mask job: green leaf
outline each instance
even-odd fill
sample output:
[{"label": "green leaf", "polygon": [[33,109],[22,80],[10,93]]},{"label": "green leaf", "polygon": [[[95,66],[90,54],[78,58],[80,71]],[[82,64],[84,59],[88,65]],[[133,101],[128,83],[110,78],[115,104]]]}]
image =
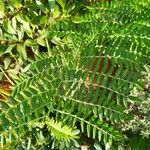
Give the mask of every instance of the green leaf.
[{"label": "green leaf", "polygon": [[10,69],[8,70],[7,71],[7,72],[10,78],[11,77],[13,79],[17,79],[18,70]]},{"label": "green leaf", "polygon": [[53,15],[54,17],[58,17],[61,13],[60,9],[58,5],[55,5],[54,12],[53,10]]},{"label": "green leaf", "polygon": [[11,6],[15,8],[19,8],[23,5],[17,0],[9,0],[10,6]]},{"label": "green leaf", "polygon": [[0,72],[0,80],[2,80],[4,73],[2,72]]},{"label": "green leaf", "polygon": [[90,137],[91,127],[91,125],[89,123],[87,126],[87,136]]},{"label": "green leaf", "polygon": [[102,149],[100,145],[101,144],[99,144],[95,142],[94,144],[94,148],[97,150],[102,150]]},{"label": "green leaf", "polygon": [[8,112],[8,114],[12,121],[15,122],[17,121],[17,118],[16,118],[14,110],[10,109]]},{"label": "green leaf", "polygon": [[1,101],[0,103],[3,108],[3,109],[8,110],[9,109],[9,105],[5,102]]},{"label": "green leaf", "polygon": [[26,65],[23,69],[22,67],[21,69],[23,73],[29,71],[31,64]]},{"label": "green leaf", "polygon": [[84,121],[82,119],[81,124],[81,131],[84,132]]},{"label": "green leaf", "polygon": [[9,46],[5,45],[0,44],[0,57],[3,53],[4,55],[5,50],[6,51],[8,47]]},{"label": "green leaf", "polygon": [[49,6],[50,11],[53,12],[54,12],[55,8],[54,10],[55,6],[55,0],[48,0]]},{"label": "green leaf", "polygon": [[129,99],[133,101],[134,102],[138,103],[141,102],[141,99],[135,96],[129,96]]},{"label": "green leaf", "polygon": [[18,44],[17,47],[17,51],[21,54],[23,59],[26,60],[27,60],[26,46],[21,44]]},{"label": "green leaf", "polygon": [[96,137],[97,132],[96,127],[93,127],[93,139],[97,138]]},{"label": "green leaf", "polygon": [[38,25],[36,24],[41,25],[46,25],[48,20],[48,17],[44,15],[37,15],[39,16],[35,16],[31,21],[32,23]]},{"label": "green leaf", "polygon": [[37,38],[37,43],[42,46],[45,47],[46,47],[46,42],[43,38],[42,40],[39,36],[39,38]]},{"label": "green leaf", "polygon": [[126,150],[122,147],[124,146],[119,145],[118,148],[118,150]]},{"label": "green leaf", "polygon": [[78,24],[85,22],[85,19],[81,16],[75,16],[72,18],[72,22]]},{"label": "green leaf", "polygon": [[2,149],[4,146],[4,135],[2,133],[0,136],[1,141],[0,139],[1,145]]},{"label": "green leaf", "polygon": [[46,11],[46,7],[42,4],[43,3],[38,0],[36,0],[36,2],[41,11],[45,12]]},{"label": "green leaf", "polygon": [[9,45],[5,52],[2,54],[11,53],[12,53],[13,48],[14,50],[15,44],[11,44],[13,45]]},{"label": "green leaf", "polygon": [[25,32],[26,32],[29,37],[33,38],[33,36],[32,31],[28,22],[27,22],[23,24],[23,28]]},{"label": "green leaf", "polygon": [[11,34],[16,34],[16,32],[14,28],[12,27],[11,22],[12,21],[6,20],[3,22],[3,26],[6,31]]},{"label": "green leaf", "polygon": [[0,0],[0,18],[3,18],[4,17],[4,13],[5,7],[3,0]]},{"label": "green leaf", "polygon": [[76,135],[74,134],[79,132],[73,132],[73,130],[69,127],[65,125],[66,126],[62,126],[62,122],[55,122],[54,119],[51,119],[47,117],[45,124],[46,124],[48,129],[51,133],[51,135],[56,137],[56,138],[60,140],[64,140],[75,139],[79,137]]},{"label": "green leaf", "polygon": [[56,0],[58,4],[62,7],[63,11],[64,11],[66,3],[66,0]]},{"label": "green leaf", "polygon": [[103,138],[104,144],[107,144],[107,136],[109,135],[105,134],[104,134]]},{"label": "green leaf", "polygon": [[21,41],[23,39],[24,35],[24,30],[22,25],[21,24],[20,30],[16,31],[18,32],[18,40]]},{"label": "green leaf", "polygon": [[51,39],[51,42],[57,45],[61,45],[62,44],[61,39],[55,36]]},{"label": "green leaf", "polygon": [[102,130],[98,131],[98,140],[101,141],[102,135],[102,131],[100,131]]},{"label": "green leaf", "polygon": [[27,15],[23,14],[18,14],[14,17],[16,17],[17,21],[23,24],[27,23],[28,20],[29,22],[29,17],[28,19]]},{"label": "green leaf", "polygon": [[1,116],[0,120],[3,125],[5,125],[4,128],[9,126],[10,125],[10,121],[8,120],[4,114],[1,114]]},{"label": "green leaf", "polygon": [[6,57],[4,60],[4,68],[7,69],[11,62],[11,58],[10,57]]},{"label": "green leaf", "polygon": [[24,44],[29,47],[36,46],[38,44],[32,39],[27,39]]},{"label": "green leaf", "polygon": [[15,31],[17,30],[17,28],[16,17],[13,17],[12,20],[12,26]]}]

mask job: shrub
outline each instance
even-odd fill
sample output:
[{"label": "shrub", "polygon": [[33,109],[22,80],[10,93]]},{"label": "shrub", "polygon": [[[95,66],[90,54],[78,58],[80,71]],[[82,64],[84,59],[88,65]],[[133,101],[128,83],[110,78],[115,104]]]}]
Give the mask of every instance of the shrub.
[{"label": "shrub", "polygon": [[[94,149],[106,148],[111,147],[111,149],[120,149],[126,143],[127,137],[127,133],[122,132],[119,127],[133,118],[133,115],[127,112],[131,104],[137,104],[141,103],[140,98],[131,93],[132,89],[140,85],[138,81],[141,76],[141,71],[145,71],[144,65],[148,63],[149,59],[149,25],[149,3],[142,0],[138,1],[131,1],[127,0],[107,2],[84,3],[80,1],[74,2],[62,0],[50,1],[52,0],[34,1],[15,1],[0,3],[1,9],[0,15],[1,19],[1,49],[2,53],[14,53],[29,64],[23,70],[15,79],[15,84],[13,87],[12,92],[8,97],[8,102],[1,101],[0,127],[1,137],[1,148],[12,147],[17,149],[21,148],[28,149],[57,149],[80,148],[80,145],[87,145]],[[33,53],[33,58],[28,59],[28,51]],[[129,142],[124,148],[126,149],[130,147]]]}]

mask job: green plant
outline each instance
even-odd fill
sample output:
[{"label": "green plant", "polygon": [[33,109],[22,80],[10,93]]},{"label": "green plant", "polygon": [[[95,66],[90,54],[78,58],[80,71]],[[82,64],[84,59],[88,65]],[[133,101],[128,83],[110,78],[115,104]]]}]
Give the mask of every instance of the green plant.
[{"label": "green plant", "polygon": [[[148,21],[149,3],[142,0],[138,3],[127,0],[117,1],[113,0],[111,4],[102,2],[87,5],[80,3],[82,7],[76,7],[71,9],[68,14],[67,5],[70,6],[66,1],[57,0],[55,7],[51,7],[53,1],[49,1],[50,10],[47,5],[47,1],[39,1],[28,3],[14,5],[16,12],[14,17],[19,17],[18,21],[20,26],[25,26],[26,30],[26,35],[21,43],[31,47],[34,52],[34,60],[29,63],[27,67],[28,71],[19,75],[17,79],[15,79],[16,83],[11,94],[8,98],[9,102],[5,102],[1,101],[0,127],[1,137],[0,135],[1,147],[8,146],[12,141],[17,145],[17,141],[25,141],[25,148],[32,149],[38,145],[42,149],[44,144],[55,144],[54,149],[67,149],[68,145],[71,147],[76,144],[73,139],[78,135],[80,139],[75,141],[81,144],[89,145],[91,149],[100,149],[100,147],[111,147],[111,149],[118,149],[123,146],[127,138],[127,134],[122,132],[119,127],[127,121],[132,119],[132,115],[126,112],[132,103],[139,105],[140,99],[130,94],[133,88],[140,85],[137,80],[141,77],[141,71],[145,70],[144,66],[149,60],[149,26]],[[43,137],[43,130],[47,130],[47,134],[51,133],[48,138],[52,141],[56,142],[43,143],[37,144],[40,138],[34,130],[35,124],[41,128],[41,136]],[[32,143],[32,138],[21,140],[31,132],[36,135],[36,143]],[[45,52],[40,52],[40,45]],[[55,123],[55,128],[53,131],[51,128]],[[76,132],[76,128],[80,130],[80,133]],[[10,24],[6,21],[8,28]],[[64,133],[71,136],[64,136]],[[127,143],[125,149],[129,147]],[[70,142],[62,143],[69,140]],[[49,121],[44,122],[48,118]]]},{"label": "green plant", "polygon": [[134,116],[133,120],[129,120],[131,121],[127,124],[126,123],[126,128],[131,129],[135,132],[140,132],[141,135],[146,138],[149,138],[150,134],[150,117],[149,113],[150,101],[150,92],[149,94],[150,86],[150,67],[148,64],[146,67],[145,65],[146,71],[147,72],[142,72],[143,76],[140,80],[141,85],[142,85],[140,89],[136,87],[133,89],[132,93],[137,96],[141,98],[142,100],[141,104],[137,106],[133,104],[133,105],[130,106],[129,112],[134,114]]},{"label": "green plant", "polygon": [[51,41],[46,41],[45,37],[46,33],[45,29],[50,28],[53,24],[57,23],[57,21],[69,18],[73,16],[77,13],[84,8],[84,4],[80,1],[76,2],[67,2],[63,0],[59,0],[55,1],[49,0],[50,1],[42,0],[43,1],[35,0],[37,1],[29,0],[25,1],[11,0],[10,1],[6,0],[0,2],[0,67],[1,65],[0,74],[0,80],[5,79],[9,80],[12,85],[13,83],[13,79],[20,73],[26,72],[29,69],[24,67],[34,58],[34,54],[37,54],[42,51],[46,51],[45,47],[50,44],[50,46],[54,44],[59,43],[59,39],[55,38],[55,36],[51,37]]}]

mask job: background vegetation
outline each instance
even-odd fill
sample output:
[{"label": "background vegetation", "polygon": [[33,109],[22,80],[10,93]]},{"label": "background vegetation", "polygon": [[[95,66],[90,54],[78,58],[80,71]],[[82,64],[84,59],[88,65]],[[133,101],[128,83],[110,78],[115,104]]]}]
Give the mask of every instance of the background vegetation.
[{"label": "background vegetation", "polygon": [[98,150],[102,149],[121,150],[125,149],[138,150],[149,149],[150,129],[150,111],[149,86],[150,26],[149,22],[150,4],[150,0],[124,0],[100,1],[72,0],[68,1],[64,0],[9,0],[1,1],[0,2],[0,111],[0,137],[1,149],[38,149],[73,150],[83,149]]}]

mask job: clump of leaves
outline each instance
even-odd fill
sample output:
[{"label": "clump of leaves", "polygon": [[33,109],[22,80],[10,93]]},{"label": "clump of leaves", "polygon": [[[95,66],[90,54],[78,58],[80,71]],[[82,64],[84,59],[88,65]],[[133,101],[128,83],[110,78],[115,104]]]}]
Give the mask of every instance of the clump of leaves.
[{"label": "clump of leaves", "polygon": [[38,121],[30,122],[30,130],[28,131],[18,139],[18,142],[11,142],[11,144],[8,140],[7,142],[3,148],[4,149],[8,149],[8,150],[13,148],[18,149],[28,150],[31,149],[58,149],[63,150],[65,149],[79,147],[80,145],[74,140],[80,138],[76,135],[79,133],[79,130],[75,129],[63,124],[62,122],[55,122],[53,118],[50,119],[49,117],[44,117],[44,119],[42,119],[39,123]]},{"label": "clump of leaves", "polygon": [[132,94],[139,97],[142,101],[140,105],[139,106],[135,105],[134,104],[130,106],[130,110],[129,108],[130,113],[134,114],[134,119],[129,122],[126,126],[125,129],[132,129],[134,133],[135,132],[140,132],[141,135],[143,135],[143,137],[150,138],[150,67],[148,64],[146,67],[145,65],[146,71],[141,73],[143,74],[143,76],[140,80],[141,88],[135,87],[132,92]]},{"label": "clump of leaves", "polygon": [[[31,132],[31,136],[38,137],[37,132],[32,132],[31,126],[31,122],[35,122],[35,126],[42,128],[42,134],[39,141],[42,145],[44,135],[43,130],[45,129],[47,134],[50,134],[49,141],[53,140],[50,146],[62,148],[62,144],[58,146],[55,142],[57,139],[62,140],[75,138],[74,133],[71,132],[74,127],[80,130],[79,136],[87,139],[87,143],[82,143],[99,150],[102,146],[113,149],[114,145],[119,149],[121,148],[117,145],[123,144],[126,139],[126,134],[124,134],[116,124],[122,124],[128,121],[132,118],[132,114],[126,111],[133,104],[138,104],[138,99],[135,95],[130,97],[130,92],[134,87],[139,85],[138,81],[141,76],[141,71],[145,70],[144,66],[149,60],[147,56],[149,53],[149,26],[147,26],[147,19],[149,22],[149,17],[146,12],[150,7],[148,2],[143,4],[136,3],[135,8],[135,1],[125,0],[120,1],[114,0],[112,4],[103,2],[94,4],[87,6],[81,3],[76,3],[70,6],[66,0],[47,1],[31,0],[31,3],[19,1],[16,3],[6,3],[2,5],[7,11],[2,11],[0,17],[2,17],[1,26],[3,40],[1,49],[3,53],[13,50],[17,51],[25,61],[27,58],[26,48],[30,47],[34,54],[34,60],[27,66],[28,72],[19,75],[14,86],[12,93],[8,97],[8,103],[4,102],[0,102],[1,107],[0,122],[0,143],[3,149],[8,143],[13,143],[18,144],[18,140],[21,140],[21,145],[29,149],[32,145],[32,138],[27,134]],[[48,115],[48,122],[40,120]],[[64,147],[72,148],[69,141],[69,146]],[[52,6],[52,2],[57,4]],[[6,16],[11,16],[9,20]],[[49,117],[53,114],[53,119]],[[41,51],[45,53],[40,53],[40,46]],[[82,13],[78,13],[80,9]]]}]

